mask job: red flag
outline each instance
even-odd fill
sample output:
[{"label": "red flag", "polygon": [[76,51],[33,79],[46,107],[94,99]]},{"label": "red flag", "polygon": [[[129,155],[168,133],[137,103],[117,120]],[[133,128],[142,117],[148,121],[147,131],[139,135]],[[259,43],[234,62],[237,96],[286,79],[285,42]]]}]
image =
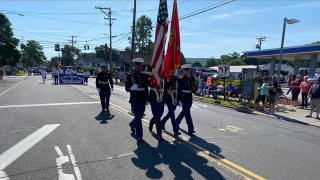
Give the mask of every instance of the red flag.
[{"label": "red flag", "polygon": [[174,0],[173,10],[172,15],[170,33],[170,38],[168,44],[168,46],[164,63],[164,77],[166,77],[169,81],[173,75],[174,75],[175,71],[181,64],[181,57],[180,38],[180,33],[179,22],[177,4],[176,0]]},{"label": "red flag", "polygon": [[165,0],[160,0],[159,9],[157,18],[157,22],[155,38],[155,42],[154,46],[153,55],[151,66],[152,66],[152,82],[154,86],[158,89],[160,88],[160,81],[163,74],[164,58],[164,51],[166,42],[166,38],[168,29],[168,20],[167,1]]}]

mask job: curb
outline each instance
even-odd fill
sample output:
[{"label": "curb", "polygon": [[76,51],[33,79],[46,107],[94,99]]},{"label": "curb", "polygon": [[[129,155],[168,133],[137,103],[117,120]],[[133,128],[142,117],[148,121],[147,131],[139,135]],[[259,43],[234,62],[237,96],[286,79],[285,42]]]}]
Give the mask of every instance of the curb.
[{"label": "curb", "polygon": [[276,116],[272,115],[270,115],[258,112],[250,109],[252,111],[248,112],[247,111],[247,107],[246,109],[242,109],[242,107],[232,107],[220,105],[218,104],[210,103],[203,101],[199,100],[198,98],[194,98],[193,100],[207,104],[218,106],[222,107],[236,110],[236,111],[249,114],[262,116],[272,118],[283,120],[290,122],[296,123],[299,124],[311,126],[315,127],[320,128],[320,126],[315,125],[308,123],[293,119],[286,117],[280,118]]}]

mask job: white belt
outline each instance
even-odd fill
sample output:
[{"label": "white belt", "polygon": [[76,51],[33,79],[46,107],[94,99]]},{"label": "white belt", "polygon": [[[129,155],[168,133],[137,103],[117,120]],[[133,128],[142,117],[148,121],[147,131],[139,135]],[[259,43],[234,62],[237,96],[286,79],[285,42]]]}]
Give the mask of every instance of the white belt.
[{"label": "white belt", "polygon": [[100,84],[109,84],[109,82],[100,82]]},{"label": "white belt", "polygon": [[138,88],[137,91],[144,91],[146,89],[144,88]]},{"label": "white belt", "polygon": [[189,90],[181,90],[181,92],[186,93],[191,93],[191,91]]}]

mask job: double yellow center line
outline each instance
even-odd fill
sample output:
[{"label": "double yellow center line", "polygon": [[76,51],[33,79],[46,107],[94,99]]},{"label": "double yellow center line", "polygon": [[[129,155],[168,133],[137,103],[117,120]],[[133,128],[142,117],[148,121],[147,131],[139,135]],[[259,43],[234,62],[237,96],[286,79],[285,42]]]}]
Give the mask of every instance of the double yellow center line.
[{"label": "double yellow center line", "polygon": [[[201,156],[209,161],[214,163],[228,171],[233,173],[243,179],[250,179],[265,180],[266,178],[254,173],[251,171],[226,159],[222,156],[216,153],[210,151],[192,142],[186,137],[182,135],[178,137],[175,136],[171,133],[167,131],[164,131],[163,138],[170,141],[174,141],[176,140],[184,143],[190,146],[193,150],[197,152],[197,155]],[[125,115],[130,118],[133,118],[133,116],[129,114],[129,111],[115,104],[110,102],[111,107],[115,110]],[[72,86],[74,87],[92,98],[99,100],[99,96],[95,95],[89,95],[86,90],[82,88],[77,86]],[[149,121],[145,119],[142,119],[144,125],[148,127],[149,123]]]}]

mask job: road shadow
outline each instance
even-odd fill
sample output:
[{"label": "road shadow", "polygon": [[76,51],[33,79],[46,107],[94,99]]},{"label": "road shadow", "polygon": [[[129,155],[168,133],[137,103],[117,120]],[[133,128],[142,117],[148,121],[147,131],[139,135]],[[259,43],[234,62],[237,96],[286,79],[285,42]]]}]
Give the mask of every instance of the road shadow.
[{"label": "road shadow", "polygon": [[167,141],[163,140],[158,142],[158,146],[156,148],[151,146],[145,142],[138,144],[138,148],[134,152],[137,157],[131,158],[133,164],[141,169],[146,170],[146,177],[150,179],[155,179],[164,178],[161,170],[156,168],[157,165],[163,164],[167,165],[169,169],[172,173],[174,177],[170,179],[179,179],[190,180],[194,179],[195,172],[201,176],[205,179],[225,180],[225,179],[217,169],[209,165],[209,161],[205,158],[198,155],[196,150],[184,143],[179,141],[175,141],[171,143]]},{"label": "road shadow", "polygon": [[155,167],[156,166],[162,163],[161,157],[157,149],[157,148],[150,146],[148,143],[144,142],[142,143],[137,143],[138,147],[134,152],[136,155],[136,157],[131,158],[131,160],[133,164],[141,169],[146,171],[146,177],[150,179],[159,179],[163,177],[163,172]]},{"label": "road shadow", "polygon": [[100,124],[105,124],[109,123],[106,121],[111,120],[116,116],[109,113],[103,112],[101,111],[95,118],[96,120],[100,122]]},{"label": "road shadow", "polygon": [[[188,136],[190,136],[189,142],[190,141],[195,144],[206,149],[207,150],[216,154],[218,158],[223,159],[221,158],[225,158],[221,155],[220,154],[222,151],[220,147],[212,143],[207,142],[205,139],[201,138],[200,137],[195,135],[196,134],[192,134]],[[182,129],[179,130],[187,134],[188,132]]]}]

